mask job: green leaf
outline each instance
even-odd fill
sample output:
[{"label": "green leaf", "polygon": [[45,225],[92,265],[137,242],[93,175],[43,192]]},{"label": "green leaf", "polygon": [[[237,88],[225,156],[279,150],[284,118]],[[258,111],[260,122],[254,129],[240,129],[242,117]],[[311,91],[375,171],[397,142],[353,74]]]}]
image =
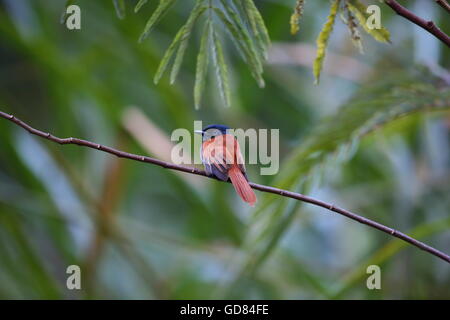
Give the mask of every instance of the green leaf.
[{"label": "green leaf", "polygon": [[174,4],[176,0],[160,0],[158,6],[154,12],[149,19],[141,35],[140,34],[139,42],[142,42],[149,34],[153,28],[168,11],[173,4]]},{"label": "green leaf", "polygon": [[176,79],[184,57],[189,41],[192,31],[194,25],[198,18],[204,13],[207,8],[204,4],[205,0],[197,0],[197,4],[192,11],[184,27],[183,33],[180,44],[171,73],[170,83],[173,84]]},{"label": "green leaf", "polygon": [[315,79],[315,83],[318,84],[320,79],[320,74],[322,69],[326,51],[327,46],[334,24],[336,16],[338,11],[340,0],[334,0],[332,4],[330,9],[330,13],[325,24],[320,33],[317,39],[317,51],[316,58],[313,65],[313,71]]},{"label": "green leaf", "polygon": [[211,22],[209,18],[205,25],[204,30],[202,35],[200,47],[197,59],[196,76],[194,88],[194,96],[195,108],[199,110],[200,106],[201,100],[205,85],[209,59],[209,52],[208,47],[210,36],[210,31],[211,27],[210,26]]},{"label": "green leaf", "polygon": [[142,8],[142,6],[148,2],[148,0],[139,0],[139,1],[135,7],[134,10],[135,14],[136,13]]},{"label": "green leaf", "polygon": [[162,58],[154,77],[154,84],[158,84],[168,65],[170,61],[170,60],[174,53],[178,44],[181,40],[184,33],[184,27],[182,27],[178,32]]},{"label": "green leaf", "polygon": [[218,85],[221,97],[226,106],[229,107],[230,105],[230,91],[227,66],[225,62],[222,46],[214,29],[211,22],[211,32],[213,40],[212,41],[212,51],[213,61],[216,73]]},{"label": "green leaf", "polygon": [[117,15],[119,19],[124,19],[125,17],[125,5],[124,0],[113,0],[114,5],[116,12]]},{"label": "green leaf", "polygon": [[230,0],[234,5],[234,9],[227,0],[220,0],[228,15],[241,34],[242,38],[246,45],[251,58],[253,58],[258,67],[258,71],[262,74],[263,70],[262,62],[260,56],[263,56],[258,54],[258,51],[255,46],[252,38],[247,28],[238,14],[239,10],[237,9],[239,4],[236,4],[236,0]]},{"label": "green leaf", "polygon": [[365,31],[369,34],[376,40],[380,42],[386,43],[390,43],[390,32],[386,28],[382,27],[379,29],[370,29],[367,25],[367,15],[366,11],[367,7],[362,3],[358,0],[347,1],[348,6],[350,10],[355,16],[363,27]]},{"label": "green leaf", "polygon": [[258,41],[260,47],[263,51],[265,60],[267,58],[267,49],[270,45],[270,39],[268,31],[260,12],[259,11],[252,0],[244,0],[244,6],[254,34]]},{"label": "green leaf", "polygon": [[[176,49],[177,45],[181,42],[181,45],[187,46],[187,40],[190,36],[193,26],[200,15],[205,11],[206,7],[199,7],[193,10],[188,20],[184,26],[180,28],[169,47],[166,51],[159,65],[156,73],[154,79],[154,83],[157,84],[160,80],[164,73]],[[184,54],[186,48],[182,48],[180,47],[177,54],[172,71],[171,76],[171,83],[174,82],[180,66],[182,62],[182,58]],[[198,2],[204,2],[202,0]]]},{"label": "green leaf", "polygon": [[214,8],[214,11],[219,18],[222,22],[228,31],[236,47],[243,57],[249,66],[251,72],[260,87],[264,87],[264,80],[262,77],[262,65],[259,59],[259,55],[254,53],[254,51],[249,47],[249,43],[246,39],[241,28],[233,23],[219,8]]}]

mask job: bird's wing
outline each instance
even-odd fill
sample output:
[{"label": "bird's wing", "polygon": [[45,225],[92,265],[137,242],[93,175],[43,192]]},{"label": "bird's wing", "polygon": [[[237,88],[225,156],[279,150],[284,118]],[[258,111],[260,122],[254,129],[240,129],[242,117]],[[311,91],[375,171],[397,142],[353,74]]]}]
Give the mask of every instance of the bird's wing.
[{"label": "bird's wing", "polygon": [[207,174],[216,176],[218,178],[225,181],[228,180],[228,174],[229,166],[226,161],[222,140],[217,137],[203,142],[202,153],[202,158]]},{"label": "bird's wing", "polygon": [[241,171],[245,174],[245,167],[239,147],[238,141],[232,135],[226,134],[211,139],[203,143],[202,153],[202,157],[207,173],[212,173],[219,178],[226,181],[228,178],[228,171],[234,164],[238,165]]}]

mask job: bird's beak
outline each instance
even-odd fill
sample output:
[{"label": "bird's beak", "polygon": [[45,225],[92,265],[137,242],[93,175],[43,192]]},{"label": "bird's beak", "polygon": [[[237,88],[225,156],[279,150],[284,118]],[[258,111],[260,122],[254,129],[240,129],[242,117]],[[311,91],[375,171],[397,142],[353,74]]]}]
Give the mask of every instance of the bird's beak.
[{"label": "bird's beak", "polygon": [[205,133],[201,130],[195,130],[194,132],[198,134],[202,134]]}]

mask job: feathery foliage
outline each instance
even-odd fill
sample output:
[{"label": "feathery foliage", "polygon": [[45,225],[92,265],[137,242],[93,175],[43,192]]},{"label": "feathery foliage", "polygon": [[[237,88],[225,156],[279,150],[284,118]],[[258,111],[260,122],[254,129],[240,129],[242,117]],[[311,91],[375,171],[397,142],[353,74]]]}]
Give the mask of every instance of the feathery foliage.
[{"label": "feathery foliage", "polygon": [[177,0],[160,0],[160,1],[156,9],[150,17],[147,22],[144,29],[139,38],[139,42],[141,42],[146,38],[147,38],[150,33],[155,25],[159,22],[162,17],[168,12],[171,7],[176,1]]},{"label": "feathery foliage", "polygon": [[223,52],[222,45],[219,39],[216,31],[214,28],[212,23],[210,23],[211,29],[210,33],[212,34],[212,52],[213,60],[216,72],[219,89],[222,99],[226,106],[230,106],[230,92],[228,75],[228,71]]},{"label": "feathery foliage", "polygon": [[[234,0],[196,0],[187,22],[178,32],[162,58],[160,65],[154,77],[154,82],[158,83],[166,70],[174,53],[176,54],[170,75],[170,83],[174,84],[176,80],[184,58],[195,24],[205,11],[208,11],[208,19],[212,19],[212,12],[216,19],[220,21],[230,37],[236,48],[248,66],[252,75],[262,89],[265,85],[263,74],[263,63],[267,56],[267,50],[270,45],[270,38],[263,19],[253,0],[238,1]],[[316,41],[317,45],[317,52],[313,65],[314,83],[319,83],[328,44],[336,17],[340,13],[341,20],[347,25],[352,41],[362,54],[363,48],[358,27],[362,26],[364,30],[376,40],[382,42],[389,42],[389,31],[383,27],[379,29],[370,29],[367,25],[368,14],[366,6],[358,0],[333,0],[330,9],[330,13]],[[139,40],[140,43],[147,37],[155,26],[172,7],[176,0],[159,0],[158,6],[148,20]],[[225,106],[231,105],[229,87],[225,82],[225,71],[229,68],[225,65],[225,59],[218,59],[213,65],[216,74],[221,76],[218,85],[220,96]],[[296,0],[293,13],[290,20],[291,33],[296,34],[299,30],[299,24],[304,11],[305,0]],[[123,18],[125,14],[125,8],[123,0],[113,0],[119,18]],[[148,0],[140,0],[133,10],[138,13]],[[210,34],[215,36],[215,40],[211,44],[218,48],[218,30]],[[207,71],[200,75],[196,74],[196,84],[201,76],[207,77]],[[209,59],[209,56],[202,52],[198,52],[198,55]],[[197,99],[201,98],[202,94],[194,89]],[[212,22],[212,28],[216,28],[217,24]],[[200,101],[195,102],[197,108]]]},{"label": "feathery foliage", "polygon": [[260,50],[262,50],[262,55],[267,59],[267,50],[270,45],[270,37],[266,26],[260,12],[259,11],[252,0],[244,0],[244,6],[246,13],[251,25],[253,34],[256,37]]},{"label": "feathery foliage", "polygon": [[209,52],[208,47],[210,39],[211,24],[211,20],[207,20],[206,25],[205,23],[203,34],[201,40],[200,48],[199,53],[197,59],[197,66],[195,83],[194,90],[194,98],[196,110],[200,108],[201,97],[204,89],[207,69],[209,60]]},{"label": "feathery foliage", "polygon": [[[206,12],[210,27],[209,31],[204,30],[204,34],[209,32],[214,41],[208,42],[212,45],[214,63],[212,64],[215,70],[220,96],[225,106],[230,106],[231,98],[228,76],[228,69],[218,34],[221,28],[217,28],[217,24],[212,22],[213,18],[219,20],[249,67],[251,73],[260,87],[264,87],[263,70],[263,62],[267,57],[267,49],[270,44],[270,38],[262,16],[252,0],[238,1],[220,0],[216,1],[208,0],[197,0],[186,23],[179,31],[166,51],[154,78],[157,84],[167,68],[174,53],[177,52],[170,76],[170,83],[173,84],[176,80],[195,25],[199,18]],[[195,108],[200,107],[200,102],[206,82],[205,78],[208,74],[204,68],[209,66],[207,60],[211,57],[203,50],[210,50],[209,46],[200,47],[198,54],[194,91]],[[159,5],[148,21],[139,41],[143,41],[176,0],[160,0]],[[136,6],[135,11],[139,10],[146,1],[142,1]]]}]

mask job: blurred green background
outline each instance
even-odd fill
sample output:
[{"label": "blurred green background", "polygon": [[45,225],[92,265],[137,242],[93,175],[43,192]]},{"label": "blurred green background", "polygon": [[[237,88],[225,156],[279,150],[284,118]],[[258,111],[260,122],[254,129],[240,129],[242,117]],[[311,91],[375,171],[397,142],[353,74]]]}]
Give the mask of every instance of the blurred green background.
[{"label": "blurred green background", "polygon": [[[353,211],[411,235],[449,254],[450,250],[450,89],[450,50],[426,32],[395,14],[385,5],[373,0],[382,8],[382,23],[391,31],[391,44],[379,43],[363,32],[364,55],[353,47],[347,28],[338,18],[331,37],[320,84],[315,86],[312,71],[316,39],[329,12],[330,1],[307,1],[297,36],[290,35],[289,21],[295,0],[256,0],[273,42],[264,69],[265,88],[260,89],[225,31],[219,32],[229,69],[232,92],[231,107],[226,108],[220,98],[212,68],[209,72],[201,110],[195,110],[192,91],[203,20],[196,24],[177,82],[171,86],[167,74],[157,86],[152,81],[162,56],[194,5],[194,0],[178,1],[142,43],[137,41],[158,1],[149,1],[136,15],[132,10],[138,1],[126,0],[126,16],[118,18],[112,1],[73,0],[81,9],[81,30],[69,30],[59,22],[67,1],[57,0],[0,0],[0,111],[11,113],[35,127],[60,137],[77,137],[135,153],[166,158],[172,130],[179,128],[193,129],[194,120],[240,128],[280,129],[280,172],[275,176],[259,176],[259,165],[248,165],[249,176],[252,181],[302,192]],[[320,208],[257,192],[258,205],[251,209],[240,201],[229,184],[184,174],[74,146],[61,146],[30,135],[11,123],[0,118],[0,299],[200,299],[221,298],[254,299],[450,299],[450,267],[445,262],[380,232]],[[407,1],[408,8],[432,20],[450,34],[449,15],[432,1]],[[66,289],[66,268],[74,263],[82,269],[82,291]],[[382,290],[366,289],[366,267],[379,264],[382,274]]]}]

